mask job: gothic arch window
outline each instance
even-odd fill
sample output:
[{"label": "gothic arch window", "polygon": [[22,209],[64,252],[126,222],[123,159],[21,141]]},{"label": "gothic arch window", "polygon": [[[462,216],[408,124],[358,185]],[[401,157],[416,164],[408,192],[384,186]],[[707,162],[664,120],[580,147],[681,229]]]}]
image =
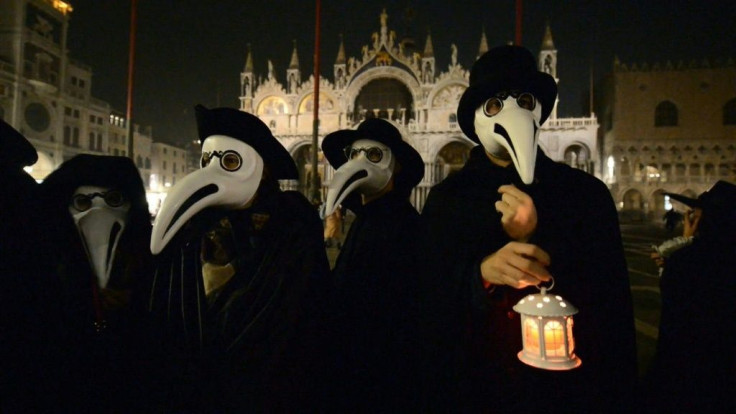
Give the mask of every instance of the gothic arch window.
[{"label": "gothic arch window", "polygon": [[405,84],[395,79],[383,78],[371,81],[362,88],[353,105],[354,110],[353,119],[359,121],[370,116],[369,114],[376,109],[380,112],[385,110],[389,114],[391,120],[397,120],[404,123],[414,118],[411,108],[413,107],[413,96]]},{"label": "gothic arch window", "polygon": [[641,210],[643,207],[643,196],[638,190],[634,189],[629,189],[623,196],[623,210]]},{"label": "gothic arch window", "polygon": [[733,98],[726,103],[723,108],[723,125],[736,125],[736,98]]},{"label": "gothic arch window", "polygon": [[678,122],[678,110],[675,104],[669,101],[663,101],[658,104],[655,110],[655,127],[672,126],[677,126]]},{"label": "gothic arch window", "polygon": [[[728,164],[719,164],[718,169],[718,175],[721,177],[728,178],[731,174],[732,167]],[[734,168],[734,171],[736,171],[736,168]]]},{"label": "gothic arch window", "polygon": [[469,157],[471,148],[467,143],[456,141],[454,141],[447,144],[439,151],[435,160],[435,165],[437,169],[435,173],[435,177],[438,181],[462,169]]},{"label": "gothic arch window", "polygon": [[71,129],[69,126],[65,126],[63,132],[63,141],[64,145],[70,145],[71,141]]},{"label": "gothic arch window", "polygon": [[145,162],[145,168],[147,169],[151,169],[151,161],[149,157],[146,157]]},{"label": "gothic arch window", "polygon": [[140,155],[136,157],[136,165],[138,168],[142,168],[143,166],[143,161],[141,156]]},{"label": "gothic arch window", "polygon": [[448,118],[448,120],[450,127],[456,127],[457,125],[457,116],[455,113],[451,113]]}]

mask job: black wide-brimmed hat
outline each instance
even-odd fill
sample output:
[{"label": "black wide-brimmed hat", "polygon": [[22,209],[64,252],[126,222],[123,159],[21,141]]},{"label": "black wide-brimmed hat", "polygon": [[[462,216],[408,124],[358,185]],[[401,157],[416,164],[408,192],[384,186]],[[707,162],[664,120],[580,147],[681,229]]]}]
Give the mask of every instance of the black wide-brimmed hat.
[{"label": "black wide-brimmed hat", "polygon": [[509,90],[515,90],[532,93],[541,105],[541,112],[540,125],[547,119],[554,106],[557,95],[557,84],[551,75],[537,70],[536,61],[529,50],[520,46],[506,45],[493,48],[480,57],[474,64],[470,72],[469,86],[462,95],[458,107],[457,113],[458,121],[463,132],[473,141],[480,142],[475,132],[474,119],[476,110],[484,101],[500,91]]},{"label": "black wide-brimmed hat", "polygon": [[195,109],[199,137],[202,145],[207,137],[214,135],[222,135],[234,138],[243,142],[254,148],[263,159],[271,175],[276,179],[298,179],[298,173],[296,165],[289,153],[283,146],[272,134],[269,128],[257,117],[249,113],[233,108],[214,108],[210,109],[198,104]]},{"label": "black wide-brimmed hat", "polygon": [[378,118],[370,118],[361,123],[356,129],[335,131],[324,137],[322,144],[322,151],[332,166],[337,169],[348,161],[344,149],[360,139],[368,139],[379,142],[387,146],[392,151],[402,168],[394,180],[397,188],[410,189],[417,185],[424,176],[424,164],[420,155],[410,144],[403,140],[401,134],[397,128],[388,121]]},{"label": "black wide-brimmed hat", "polygon": [[702,193],[696,198],[687,197],[683,195],[672,193],[666,193],[670,198],[693,208],[700,208],[705,211],[712,210],[716,210],[725,211],[730,209],[736,211],[736,185],[727,182],[719,179],[709,190]]},{"label": "black wide-brimmed hat", "polygon": [[38,160],[38,155],[35,149],[29,141],[19,132],[0,118],[0,163],[13,168],[20,168],[33,165]]}]

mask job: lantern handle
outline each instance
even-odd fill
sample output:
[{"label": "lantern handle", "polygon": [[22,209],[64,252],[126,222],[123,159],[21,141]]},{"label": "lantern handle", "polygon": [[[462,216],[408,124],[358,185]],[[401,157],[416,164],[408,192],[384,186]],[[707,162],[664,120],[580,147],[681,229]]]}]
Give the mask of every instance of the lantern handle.
[{"label": "lantern handle", "polygon": [[542,286],[541,287],[542,283],[535,285],[536,288],[540,290],[542,294],[545,294],[547,290],[548,291],[552,290],[555,284],[554,277],[550,276],[551,280],[550,278],[551,283],[549,287]]}]

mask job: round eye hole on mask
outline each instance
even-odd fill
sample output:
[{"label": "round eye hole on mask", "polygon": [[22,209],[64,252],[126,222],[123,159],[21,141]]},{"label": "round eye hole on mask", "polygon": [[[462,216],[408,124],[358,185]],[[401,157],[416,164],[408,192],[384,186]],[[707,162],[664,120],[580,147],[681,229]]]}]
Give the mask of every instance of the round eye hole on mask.
[{"label": "round eye hole on mask", "polygon": [[211,162],[213,157],[218,157],[220,160],[220,166],[227,171],[237,171],[242,165],[242,157],[235,151],[231,150],[223,151],[204,152],[202,153],[201,164],[200,162],[202,168],[206,167]]},{"label": "round eye hole on mask", "polygon": [[373,163],[379,163],[383,158],[383,150],[377,147],[357,148],[346,147],[344,150],[346,157],[350,160],[357,158],[362,151],[368,160]]},{"label": "round eye hole on mask", "polygon": [[100,196],[109,207],[120,207],[126,202],[125,198],[121,191],[117,190],[111,190],[103,193],[98,192],[89,194],[77,194],[73,196],[71,205],[76,210],[82,212],[89,210],[93,204],[93,199]]},{"label": "round eye hole on mask", "polygon": [[536,105],[536,100],[532,94],[527,92],[522,93],[506,92],[502,92],[489,99],[485,102],[483,107],[485,115],[491,117],[499,113],[503,108],[503,101],[510,96],[516,98],[517,105],[521,108],[531,111],[535,109]]}]

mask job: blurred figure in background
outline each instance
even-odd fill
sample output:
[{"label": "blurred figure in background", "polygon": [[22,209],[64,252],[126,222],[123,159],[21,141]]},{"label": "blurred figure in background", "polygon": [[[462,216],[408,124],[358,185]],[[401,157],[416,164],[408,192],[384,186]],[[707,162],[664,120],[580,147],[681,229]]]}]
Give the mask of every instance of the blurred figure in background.
[{"label": "blurred figure in background", "polygon": [[736,308],[733,303],[736,296],[736,185],[719,180],[712,188],[694,199],[675,194],[669,196],[693,208],[686,221],[686,231],[692,235],[692,243],[672,253],[666,262],[660,283],[662,306],[656,354],[645,381],[648,409],[654,412],[709,412],[714,411],[731,412],[736,409],[733,393],[736,388]]}]

